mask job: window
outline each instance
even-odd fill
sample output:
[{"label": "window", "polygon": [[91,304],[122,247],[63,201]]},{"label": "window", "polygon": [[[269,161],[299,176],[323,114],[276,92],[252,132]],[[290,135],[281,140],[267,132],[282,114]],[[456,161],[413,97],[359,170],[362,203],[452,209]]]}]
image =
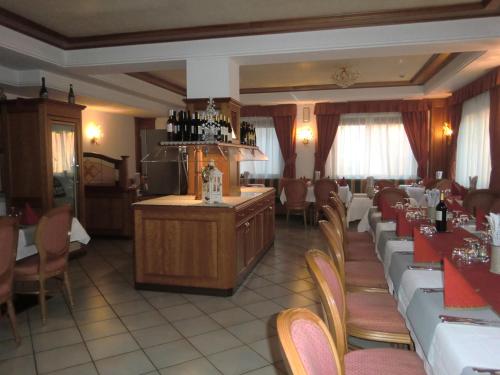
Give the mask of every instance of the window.
[{"label": "window", "polygon": [[463,103],[462,114],[457,141],[456,172],[456,181],[463,186],[469,186],[469,176],[478,176],[477,188],[487,188],[489,184],[491,169],[490,142],[489,129],[489,115],[490,99],[489,92],[484,93],[468,100]]},{"label": "window", "polygon": [[335,177],[358,178],[366,178],[366,177],[402,179],[416,176],[417,164],[406,135],[400,113],[359,113],[342,115],[336,137],[326,163],[325,170],[326,175]]},{"label": "window", "polygon": [[272,117],[242,117],[241,121],[249,122],[255,126],[256,137],[257,144],[261,151],[268,157],[268,161],[244,161],[240,162],[240,173],[250,172],[250,178],[279,178],[283,172],[284,164],[274,126],[274,123]]}]

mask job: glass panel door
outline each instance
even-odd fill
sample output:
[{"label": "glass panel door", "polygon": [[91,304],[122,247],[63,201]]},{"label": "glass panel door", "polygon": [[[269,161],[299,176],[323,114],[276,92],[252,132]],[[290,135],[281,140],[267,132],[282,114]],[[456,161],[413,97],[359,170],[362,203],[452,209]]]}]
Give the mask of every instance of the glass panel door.
[{"label": "glass panel door", "polygon": [[53,194],[54,208],[66,204],[70,204],[73,209],[74,216],[78,215],[77,197],[78,183],[76,150],[75,127],[70,124],[58,123],[54,122],[51,126],[52,146],[53,185]]}]

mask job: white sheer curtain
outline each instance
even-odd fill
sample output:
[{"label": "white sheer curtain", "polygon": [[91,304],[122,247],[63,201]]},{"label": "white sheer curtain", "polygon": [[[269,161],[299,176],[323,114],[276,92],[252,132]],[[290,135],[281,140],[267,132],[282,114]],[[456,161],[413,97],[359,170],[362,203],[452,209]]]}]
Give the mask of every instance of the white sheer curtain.
[{"label": "white sheer curtain", "polygon": [[463,102],[462,114],[457,141],[456,172],[456,181],[463,186],[469,186],[469,176],[478,176],[477,188],[487,188],[489,184],[491,168],[490,142],[489,127],[490,97],[489,91]]},{"label": "white sheer curtain", "polygon": [[254,125],[256,132],[257,144],[263,153],[268,156],[268,161],[244,161],[240,162],[240,173],[249,172],[250,174],[250,178],[279,178],[281,175],[283,170],[284,164],[274,126],[274,123],[272,117],[241,117],[240,121],[245,121]]},{"label": "white sheer curtain", "polygon": [[416,176],[417,170],[417,163],[413,154],[405,132],[400,113],[357,113],[342,115],[336,137],[326,163],[325,170],[326,175],[335,177],[358,178],[366,178],[366,176],[372,176],[376,178],[387,178],[402,179]]},{"label": "white sheer curtain", "polygon": [[66,131],[63,129],[52,129],[52,147],[53,169],[53,173],[61,173],[66,172],[70,173],[73,171],[75,151],[74,131]]}]

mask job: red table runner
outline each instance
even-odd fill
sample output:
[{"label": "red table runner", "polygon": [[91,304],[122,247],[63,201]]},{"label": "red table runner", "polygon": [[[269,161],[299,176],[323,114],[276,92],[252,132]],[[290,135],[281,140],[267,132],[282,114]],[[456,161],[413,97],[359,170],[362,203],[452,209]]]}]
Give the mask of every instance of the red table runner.
[{"label": "red table runner", "polygon": [[418,263],[430,263],[443,261],[444,267],[444,301],[446,307],[456,307],[465,308],[491,306],[493,310],[500,314],[500,275],[489,272],[490,263],[457,264],[452,257],[453,248],[465,246],[464,242],[464,238],[473,236],[472,234],[460,228],[456,229],[452,232],[440,233],[436,234],[431,237],[427,237],[419,232],[419,228],[414,228],[414,261]]},{"label": "red table runner", "polygon": [[383,220],[395,220],[396,218],[396,214],[397,210],[393,207],[384,199],[380,199],[379,204],[379,208],[381,212],[382,221]]},{"label": "red table runner", "polygon": [[398,237],[413,237],[413,231],[415,227],[419,228],[421,224],[428,224],[429,222],[428,218],[409,221],[406,217],[407,209],[402,211],[397,211],[396,216],[397,214],[396,225],[396,233]]}]

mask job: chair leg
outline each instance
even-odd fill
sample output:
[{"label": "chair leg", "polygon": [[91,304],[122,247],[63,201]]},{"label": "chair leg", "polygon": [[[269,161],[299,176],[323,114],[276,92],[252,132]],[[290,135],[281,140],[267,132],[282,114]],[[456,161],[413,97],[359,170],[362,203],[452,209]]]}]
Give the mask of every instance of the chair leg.
[{"label": "chair leg", "polygon": [[16,317],[15,310],[13,304],[12,299],[10,299],[6,301],[7,306],[7,310],[10,322],[15,340],[16,344],[19,345],[21,340],[18,333],[17,328]]},{"label": "chair leg", "polygon": [[74,305],[74,303],[71,289],[68,272],[66,270],[63,275],[64,275],[64,286],[67,298],[71,309],[73,309]]},{"label": "chair leg", "polygon": [[46,297],[45,282],[45,280],[39,280],[39,302],[41,311],[42,323],[44,325],[45,325],[47,316]]},{"label": "chair leg", "polygon": [[304,209],[303,212],[303,216],[305,229],[307,229],[307,220],[306,209]]}]

